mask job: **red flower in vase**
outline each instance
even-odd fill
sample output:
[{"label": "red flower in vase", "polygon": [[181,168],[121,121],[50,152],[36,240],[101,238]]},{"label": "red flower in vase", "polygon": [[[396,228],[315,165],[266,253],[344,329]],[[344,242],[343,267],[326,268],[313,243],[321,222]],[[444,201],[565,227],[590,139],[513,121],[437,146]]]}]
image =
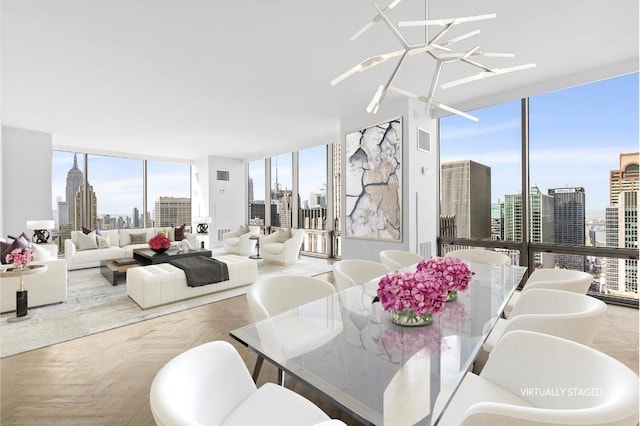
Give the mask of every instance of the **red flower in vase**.
[{"label": "red flower in vase", "polygon": [[150,247],[153,251],[159,252],[163,252],[167,250],[171,246],[171,242],[169,238],[162,234],[158,234],[149,240],[148,243]]}]

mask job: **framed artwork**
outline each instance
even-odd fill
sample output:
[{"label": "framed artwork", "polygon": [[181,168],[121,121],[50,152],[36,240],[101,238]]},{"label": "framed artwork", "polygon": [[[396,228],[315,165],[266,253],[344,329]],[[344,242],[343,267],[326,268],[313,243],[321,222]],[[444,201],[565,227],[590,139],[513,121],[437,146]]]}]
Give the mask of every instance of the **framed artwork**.
[{"label": "framed artwork", "polygon": [[345,237],[398,242],[402,240],[402,116],[391,120],[345,134],[345,180],[346,212]]}]

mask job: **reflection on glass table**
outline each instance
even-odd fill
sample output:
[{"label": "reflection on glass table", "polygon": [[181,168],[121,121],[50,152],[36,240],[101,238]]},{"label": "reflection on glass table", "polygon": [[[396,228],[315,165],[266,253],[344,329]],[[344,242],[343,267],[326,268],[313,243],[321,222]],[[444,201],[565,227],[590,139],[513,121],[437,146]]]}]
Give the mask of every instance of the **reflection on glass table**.
[{"label": "reflection on glass table", "polygon": [[488,333],[500,315],[508,299],[524,275],[524,267],[470,263],[474,275],[469,290],[458,293],[458,300],[447,304],[442,312],[434,316],[433,324],[428,326],[405,328],[392,324],[389,313],[382,310],[379,303],[372,303],[377,287],[377,279],[283,313],[269,319],[230,332],[233,337],[289,374],[315,388],[339,406],[365,423],[381,424],[429,424],[440,415],[472,363]]}]

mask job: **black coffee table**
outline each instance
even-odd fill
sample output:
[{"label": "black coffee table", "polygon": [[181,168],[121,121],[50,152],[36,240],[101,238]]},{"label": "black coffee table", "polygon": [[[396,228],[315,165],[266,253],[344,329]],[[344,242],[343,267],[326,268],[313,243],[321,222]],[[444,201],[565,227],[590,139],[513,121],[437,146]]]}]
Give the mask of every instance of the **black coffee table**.
[{"label": "black coffee table", "polygon": [[137,260],[143,266],[162,263],[166,263],[174,259],[195,256],[212,257],[212,250],[204,249],[199,248],[183,252],[176,248],[172,248],[162,253],[157,253],[150,249],[137,249],[133,250],[133,258]]},{"label": "black coffee table", "polygon": [[113,285],[117,285],[119,280],[124,280],[126,277],[126,273],[129,268],[140,266],[139,262],[135,259],[131,259],[131,263],[127,262],[120,263],[119,260],[125,260],[123,259],[110,259],[106,260],[102,260],[100,263],[100,271],[103,276]]}]

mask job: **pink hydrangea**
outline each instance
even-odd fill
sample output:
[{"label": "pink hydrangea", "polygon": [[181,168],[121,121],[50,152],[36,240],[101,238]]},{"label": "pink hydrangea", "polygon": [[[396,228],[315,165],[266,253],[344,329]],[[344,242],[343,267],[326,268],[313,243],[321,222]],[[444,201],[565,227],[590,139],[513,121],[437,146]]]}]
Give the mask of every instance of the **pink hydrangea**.
[{"label": "pink hydrangea", "polygon": [[33,259],[33,255],[31,249],[27,247],[28,248],[17,248],[13,250],[8,254],[7,254],[5,258],[7,262],[11,262],[17,267],[22,267],[28,265]]},{"label": "pink hydrangea", "polygon": [[441,279],[426,271],[406,272],[396,271],[382,277],[379,283],[377,294],[383,309],[390,311],[397,311],[411,309],[417,315],[421,315],[428,312],[433,314],[441,311],[446,302],[448,289]]},{"label": "pink hydrangea", "polygon": [[432,257],[428,259],[420,261],[417,266],[417,271],[426,271],[441,279],[447,287],[448,290],[458,290],[463,291],[467,289],[472,277],[472,273],[467,264],[458,258],[450,257],[446,258],[442,257]]}]

